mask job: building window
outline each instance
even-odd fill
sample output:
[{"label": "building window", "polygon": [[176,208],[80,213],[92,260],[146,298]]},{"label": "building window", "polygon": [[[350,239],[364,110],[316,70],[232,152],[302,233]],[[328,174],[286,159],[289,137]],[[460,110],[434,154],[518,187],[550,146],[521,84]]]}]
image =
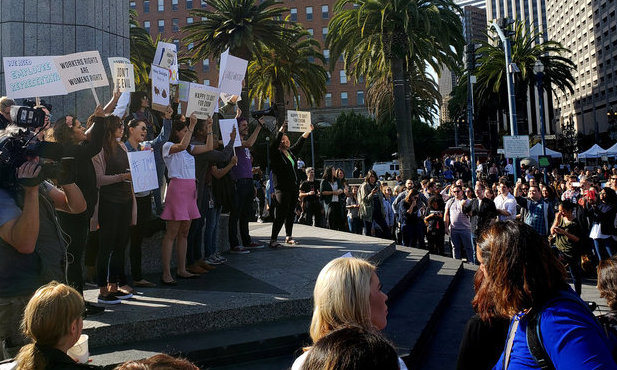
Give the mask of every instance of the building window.
[{"label": "building window", "polygon": [[172,11],[177,11],[178,9],[178,0],[172,0]]},{"label": "building window", "polygon": [[204,72],[209,72],[210,68],[210,66],[209,59],[204,59],[202,62],[203,73]]},{"label": "building window", "polygon": [[331,107],[332,105],[332,94],[330,93],[326,93],[325,96],[325,106],[327,107]]},{"label": "building window", "polygon": [[201,0],[201,8],[205,8],[207,6],[207,2],[205,0]]},{"label": "building window", "polygon": [[331,74],[329,71],[327,72],[326,85],[330,85],[331,79]]},{"label": "building window", "polygon": [[172,31],[175,32],[179,32],[179,19],[177,18],[173,18],[172,21]]},{"label": "building window", "polygon": [[347,83],[347,79],[345,70],[340,70],[339,73],[340,78],[340,82],[341,84],[345,84]]},{"label": "building window", "polygon": [[186,22],[188,24],[193,24],[193,18],[191,17],[187,17]]},{"label": "building window", "polygon": [[164,12],[164,0],[158,0],[158,11],[160,12]]},{"label": "building window", "polygon": [[143,5],[143,12],[145,13],[149,13],[150,9],[150,1],[148,0],[144,0]]},{"label": "building window", "polygon": [[173,44],[176,46],[176,50],[179,50],[180,46],[179,41],[178,39],[174,39],[173,42]]},{"label": "building window", "polygon": [[158,20],[158,31],[159,33],[163,33],[165,29],[165,21],[163,20]]},{"label": "building window", "polygon": [[205,22],[207,19],[208,18],[204,16],[202,17],[201,18],[201,22]]},{"label": "building window", "polygon": [[312,28],[308,28],[310,29],[307,29],[308,34],[309,32],[310,37],[313,37],[314,33],[313,29]]},{"label": "building window", "polygon": [[348,104],[348,96],[347,92],[341,92],[341,106],[347,106]]},{"label": "building window", "polygon": [[306,7],[306,20],[308,21],[312,21],[313,17],[313,9],[310,5],[309,7]]},{"label": "building window", "polygon": [[322,37],[324,41],[327,37],[328,31],[328,27],[323,27],[322,30]]},{"label": "building window", "polygon": [[150,21],[144,21],[144,28],[149,34],[150,30],[150,26],[151,28]]},{"label": "building window", "polygon": [[330,53],[329,54],[329,49],[324,49],[323,51],[323,55],[325,60],[326,65],[329,61]]},{"label": "building window", "polygon": [[364,105],[364,92],[362,91],[357,91],[357,105]]},{"label": "building window", "polygon": [[291,21],[297,21],[297,8],[291,8],[290,11],[290,15]]},{"label": "building window", "polygon": [[135,10],[136,8],[136,2],[134,1],[130,1],[129,3],[129,7],[131,10]]},{"label": "building window", "polygon": [[203,84],[207,86],[210,86],[210,81],[209,79],[205,79],[204,81],[203,79]]},{"label": "building window", "polygon": [[328,5],[322,5],[322,18],[324,19],[328,19],[329,17],[329,12]]},{"label": "building window", "polygon": [[192,9],[193,7],[193,1],[191,0],[186,0],[186,9]]},{"label": "building window", "polygon": [[191,42],[191,44],[190,42],[187,46],[187,48],[189,51],[193,49],[194,45],[195,44]]}]

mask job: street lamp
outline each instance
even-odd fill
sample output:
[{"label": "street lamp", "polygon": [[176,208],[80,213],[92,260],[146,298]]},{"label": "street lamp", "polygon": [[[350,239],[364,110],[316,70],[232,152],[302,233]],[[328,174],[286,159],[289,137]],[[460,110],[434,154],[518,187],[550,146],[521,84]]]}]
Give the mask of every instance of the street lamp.
[{"label": "street lamp", "polygon": [[[544,109],[543,93],[542,82],[544,70],[544,66],[540,59],[537,59],[534,65],[533,70],[536,77],[539,102],[540,115],[541,131],[541,140],[542,150],[543,156],[546,156],[545,132]],[[544,176],[544,180],[545,184],[548,184],[546,166],[543,170]]]}]

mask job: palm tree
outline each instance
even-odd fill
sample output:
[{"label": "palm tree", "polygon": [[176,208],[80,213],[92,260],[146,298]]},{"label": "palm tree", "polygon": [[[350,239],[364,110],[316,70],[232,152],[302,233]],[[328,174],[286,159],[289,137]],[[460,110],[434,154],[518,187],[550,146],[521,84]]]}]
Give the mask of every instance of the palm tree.
[{"label": "palm tree", "polygon": [[[193,42],[193,58],[199,60],[218,56],[229,48],[231,55],[250,61],[255,57],[259,58],[263,49],[277,49],[289,48],[284,30],[289,21],[283,18],[283,13],[288,10],[283,7],[275,0],[212,0],[207,2],[211,8],[191,10],[191,15],[203,20],[183,27],[187,34],[183,41],[187,43]],[[239,105],[244,112],[248,112],[249,105],[248,90],[251,82],[246,79],[242,94],[242,100]]]},{"label": "palm tree", "polygon": [[[303,93],[309,106],[318,105],[326,91],[327,72],[324,68],[325,59],[321,53],[319,42],[312,38],[306,30],[298,26],[286,27],[287,36],[290,41],[289,45],[291,52],[280,52],[276,49],[263,47],[259,53],[261,58],[252,60],[248,67],[248,73],[251,81],[250,98],[256,97],[259,103],[267,99],[274,101],[277,106],[277,121],[279,125],[284,123],[285,115],[285,96],[293,95],[297,106],[299,106],[299,90]],[[321,61],[318,65],[315,60]]]},{"label": "palm tree", "polygon": [[398,146],[402,172],[406,176],[410,176],[417,165],[414,152],[411,122],[413,118],[418,118],[420,110],[412,106],[411,75],[416,76],[418,71],[422,71],[426,64],[430,65],[439,73],[442,65],[454,68],[462,52],[464,41],[459,9],[452,0],[338,0],[335,6],[335,15],[330,22],[327,43],[331,52],[333,62],[343,53],[346,72],[356,80],[364,76],[369,87],[380,78],[385,78],[390,83],[394,103],[393,107],[398,134]]}]

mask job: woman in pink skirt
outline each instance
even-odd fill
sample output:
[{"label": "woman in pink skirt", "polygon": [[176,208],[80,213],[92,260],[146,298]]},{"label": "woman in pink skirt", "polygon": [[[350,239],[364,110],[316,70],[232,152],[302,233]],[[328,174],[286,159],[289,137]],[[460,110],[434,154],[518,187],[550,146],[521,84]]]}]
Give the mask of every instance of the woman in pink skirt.
[{"label": "woman in pink skirt", "polygon": [[185,122],[177,121],[173,123],[170,141],[163,145],[162,152],[170,180],[167,190],[165,205],[161,218],[167,221],[166,232],[162,242],[162,259],[163,269],[161,281],[161,285],[176,285],[176,281],[172,277],[170,269],[171,256],[174,240],[176,241],[177,253],[177,278],[183,279],[200,277],[198,275],[189,273],[186,268],[187,237],[192,219],[201,217],[196,202],[195,160],[193,156],[213,149],[212,119],[208,119],[206,123],[207,139],[205,145],[189,145],[197,119],[193,113],[190,117],[189,127]]}]

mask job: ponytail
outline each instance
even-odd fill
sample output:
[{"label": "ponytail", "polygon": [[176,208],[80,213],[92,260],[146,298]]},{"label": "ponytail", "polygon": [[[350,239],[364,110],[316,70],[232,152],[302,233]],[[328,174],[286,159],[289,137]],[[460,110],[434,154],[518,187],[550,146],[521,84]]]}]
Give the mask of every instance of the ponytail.
[{"label": "ponytail", "polygon": [[17,366],[16,370],[44,370],[47,365],[45,358],[40,349],[35,343],[31,343],[22,347],[16,357]]}]

